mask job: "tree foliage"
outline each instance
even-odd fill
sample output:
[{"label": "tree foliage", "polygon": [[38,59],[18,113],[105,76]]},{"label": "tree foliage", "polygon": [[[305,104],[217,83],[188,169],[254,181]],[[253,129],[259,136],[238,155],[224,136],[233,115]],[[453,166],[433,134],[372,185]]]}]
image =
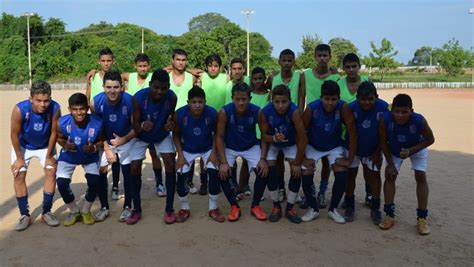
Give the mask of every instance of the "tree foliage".
[{"label": "tree foliage", "polygon": [[342,68],[342,63],[344,56],[350,53],[358,54],[358,49],[351,41],[341,37],[337,37],[332,39],[327,43],[331,46],[332,56],[331,65],[340,68]]},{"label": "tree foliage", "polygon": [[442,52],[440,60],[440,64],[446,71],[449,76],[458,76],[464,73],[464,67],[472,67],[472,57],[471,53],[460,46],[459,41],[454,38],[446,43],[442,47]]},{"label": "tree foliage", "polygon": [[296,67],[302,69],[309,68],[315,65],[314,56],[315,47],[323,42],[322,40],[317,34],[313,36],[308,34],[309,35],[304,35],[302,41],[302,46],[303,52],[298,54],[298,56],[296,60]]},{"label": "tree foliage", "polygon": [[396,60],[395,62],[394,56],[398,54],[398,50],[395,50],[391,42],[387,38],[383,38],[379,49],[372,40],[370,44],[373,51],[369,53],[370,60],[364,63],[371,67],[376,67],[380,69],[381,76],[381,80],[383,80],[384,74],[387,70],[394,68],[400,65]]}]

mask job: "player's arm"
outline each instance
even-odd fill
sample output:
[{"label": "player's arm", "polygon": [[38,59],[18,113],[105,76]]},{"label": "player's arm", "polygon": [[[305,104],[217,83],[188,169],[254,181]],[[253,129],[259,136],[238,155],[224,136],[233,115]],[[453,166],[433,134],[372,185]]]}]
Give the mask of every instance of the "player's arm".
[{"label": "player's arm", "polygon": [[380,146],[383,153],[388,166],[394,167],[394,163],[388,142],[388,137],[386,128],[385,123],[383,119],[383,117],[379,118],[379,127],[378,127],[380,142]]},{"label": "player's arm", "polygon": [[[263,177],[266,177],[268,174],[268,165],[266,160],[270,144],[262,139],[261,144],[261,152],[260,159],[257,165],[257,170],[259,174]],[[260,122],[260,114],[263,118],[263,112],[261,111],[260,110],[259,117],[258,127],[260,127],[260,131],[262,132],[262,128]]]},{"label": "player's arm", "polygon": [[131,73],[127,72],[122,72],[121,75],[123,82],[128,82],[129,80],[129,74]]},{"label": "player's arm", "polygon": [[218,114],[217,120],[217,124],[215,138],[215,144],[218,157],[220,161],[219,172],[221,179],[226,179],[228,176],[230,171],[230,167],[227,160],[225,153],[224,137],[227,120],[226,114],[224,109],[221,109]]},{"label": "player's arm", "polygon": [[60,107],[58,109],[53,116],[52,121],[51,130],[51,134],[48,143],[48,150],[47,150],[45,166],[55,166],[56,164],[56,160],[54,157],[53,153],[55,150],[55,148],[57,140],[57,127],[59,118],[61,115]]},{"label": "player's arm", "polygon": [[294,165],[301,166],[305,153],[305,151],[308,141],[303,121],[299,112],[295,111],[292,116],[292,119],[295,126],[296,134],[296,139],[297,151],[295,159],[293,163]]},{"label": "player's arm", "polygon": [[306,90],[306,86],[304,72],[302,72],[301,74],[300,72],[300,77],[298,91],[298,97],[297,101],[298,109],[301,115],[302,113],[303,115],[305,104]]},{"label": "player's arm", "polygon": [[174,127],[172,132],[173,142],[174,142],[178,158],[177,157],[176,166],[176,170],[180,170],[180,168],[182,172],[182,167],[187,163],[184,156],[181,138],[182,140],[181,130],[178,124],[177,116],[175,113],[173,117]]},{"label": "player's arm", "polygon": [[11,136],[10,134],[12,144],[16,157],[16,161],[12,164],[11,169],[12,173],[13,173],[15,177],[19,172],[19,171],[25,164],[25,162],[23,156],[21,152],[19,136],[22,126],[21,112],[17,106],[16,105],[13,109],[11,117]]},{"label": "player's arm", "polygon": [[93,78],[97,71],[96,69],[92,69],[86,76],[86,85],[87,83],[86,90],[86,95],[88,100],[90,100],[91,94],[91,83]]},{"label": "player's arm", "polygon": [[349,161],[349,165],[354,159],[356,150],[357,142],[357,131],[355,123],[354,116],[351,110],[347,104],[344,104],[342,110],[342,118],[345,125],[347,129],[349,138],[349,154],[347,158],[347,159]]},{"label": "player's arm", "polygon": [[406,149],[402,149],[400,153],[401,158],[407,158],[425,148],[433,144],[435,140],[432,130],[425,119],[423,119],[421,133],[423,137],[423,141],[416,145]]},{"label": "player's arm", "polygon": [[139,105],[135,97],[133,97],[133,110],[132,115],[133,113],[132,119],[132,123],[135,134],[137,135],[143,130],[140,119],[141,117],[141,113]]},{"label": "player's arm", "polygon": [[216,144],[215,139],[215,135],[217,128],[217,117],[213,127],[214,131],[213,132],[213,143],[211,153],[209,157],[209,162],[211,162],[217,170],[219,166],[219,160],[218,160]]},{"label": "player's arm", "polygon": [[269,134],[269,127],[263,112],[262,109],[259,113],[258,120],[258,124],[260,128],[261,132],[261,136],[262,142],[272,143],[274,141],[273,136]]},{"label": "player's arm", "polygon": [[303,124],[305,131],[307,131],[311,122],[312,116],[312,111],[309,105],[308,105],[304,111],[302,118]]},{"label": "player's arm", "polygon": [[171,111],[169,116],[168,116],[166,124],[164,125],[164,129],[167,131],[171,131],[174,129],[175,125],[175,123],[173,119],[175,115],[175,109],[177,101],[177,97],[178,96],[174,95],[172,100],[171,101],[171,105],[170,109]]}]

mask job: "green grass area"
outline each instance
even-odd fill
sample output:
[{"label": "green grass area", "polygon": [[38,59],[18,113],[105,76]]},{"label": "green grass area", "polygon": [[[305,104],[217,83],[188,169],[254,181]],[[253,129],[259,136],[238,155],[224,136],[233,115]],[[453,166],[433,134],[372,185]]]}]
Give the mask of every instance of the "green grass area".
[{"label": "green grass area", "polygon": [[383,80],[381,81],[381,75],[378,73],[373,73],[370,77],[372,81],[376,82],[472,82],[473,78],[471,74],[465,74],[461,76],[453,77],[445,74],[429,73],[408,73],[404,74],[396,73],[391,73],[385,74]]}]

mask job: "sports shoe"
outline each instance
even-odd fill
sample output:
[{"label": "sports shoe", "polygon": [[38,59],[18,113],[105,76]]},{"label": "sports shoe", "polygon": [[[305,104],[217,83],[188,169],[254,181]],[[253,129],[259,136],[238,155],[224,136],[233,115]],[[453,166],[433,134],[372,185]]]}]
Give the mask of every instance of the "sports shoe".
[{"label": "sports shoe", "polygon": [[211,210],[208,213],[209,217],[210,217],[215,221],[220,223],[225,222],[225,217],[223,216],[218,208]]},{"label": "sports shoe", "polygon": [[111,196],[112,200],[119,200],[120,198],[119,193],[119,189],[117,187],[113,187],[111,192]]},{"label": "sports shoe", "polygon": [[376,225],[380,224],[382,221],[382,215],[380,211],[378,210],[371,210],[371,214],[370,215],[373,223]]},{"label": "sports shoe", "polygon": [[295,203],[301,203],[303,200],[303,196],[302,198],[300,194],[297,194],[296,198]]},{"label": "sports shoe", "polygon": [[282,212],[281,208],[273,206],[271,214],[268,217],[269,221],[271,222],[275,222],[279,221],[282,216]]},{"label": "sports shoe", "polygon": [[280,188],[282,189],[279,189],[278,194],[279,192],[279,202],[281,202],[285,200],[286,196],[286,192],[284,188]]},{"label": "sports shoe", "polygon": [[168,224],[172,224],[176,222],[176,216],[172,210],[171,212],[165,211],[164,220],[165,223]]},{"label": "sports shoe", "polygon": [[15,230],[18,231],[22,231],[26,229],[32,224],[32,220],[31,220],[30,216],[26,215],[22,215],[19,219],[15,227]]},{"label": "sports shoe", "polygon": [[131,225],[135,224],[141,219],[142,213],[143,212],[135,210],[133,211],[132,211],[131,215],[127,218],[126,223],[127,225]]},{"label": "sports shoe", "polygon": [[427,222],[426,218],[417,218],[417,229],[419,234],[422,235],[426,235],[430,234],[430,229]]},{"label": "sports shoe", "polygon": [[65,225],[63,226],[71,226],[80,221],[82,217],[80,213],[78,212],[76,213],[69,213],[66,219],[63,224]]},{"label": "sports shoe", "polygon": [[343,216],[340,214],[338,212],[335,208],[333,211],[329,211],[328,214],[329,218],[330,218],[336,222],[336,223],[343,224],[346,222]]},{"label": "sports shoe", "polygon": [[255,207],[251,208],[251,214],[259,220],[263,221],[267,219],[267,217],[266,215],[260,206],[261,205],[256,205]]},{"label": "sports shoe", "polygon": [[175,221],[179,223],[185,222],[190,216],[190,211],[185,209],[180,209],[178,212],[178,213],[176,217]]},{"label": "sports shoe", "polygon": [[319,216],[319,212],[314,210],[315,209],[311,208],[301,217],[301,220],[304,222],[308,222],[313,220]]},{"label": "sports shoe", "polygon": [[119,220],[121,222],[125,222],[132,214],[132,212],[128,206],[126,206],[122,211],[120,215]]},{"label": "sports shoe", "polygon": [[91,213],[92,212],[86,212],[88,213],[83,213],[82,216],[82,222],[87,225],[93,225],[95,222],[93,217]]},{"label": "sports shoe", "polygon": [[41,220],[47,224],[49,226],[55,227],[59,225],[60,224],[56,217],[51,212],[47,212],[47,213],[41,215]]},{"label": "sports shoe", "polygon": [[387,230],[393,227],[395,223],[395,219],[394,218],[387,215],[386,215],[380,224],[378,225],[380,229]]},{"label": "sports shoe", "polygon": [[191,180],[188,184],[189,189],[189,193],[194,194],[195,194],[199,191],[198,190],[195,186]]},{"label": "sports shoe", "polygon": [[227,217],[228,221],[233,222],[238,221],[240,217],[241,213],[240,207],[236,206],[237,205],[232,205],[231,208],[229,215]]},{"label": "sports shoe", "polygon": [[302,219],[298,216],[295,208],[293,207],[294,208],[288,209],[286,210],[285,215],[289,221],[296,224],[300,224],[302,221]]},{"label": "sports shoe", "polygon": [[349,207],[347,207],[344,212],[344,218],[346,222],[350,222],[354,221],[354,209]]},{"label": "sports shoe", "polygon": [[371,206],[371,204],[373,196],[371,195],[366,195],[365,200],[365,206],[370,208]]},{"label": "sports shoe", "polygon": [[303,197],[300,203],[300,208],[303,209],[308,209],[310,205],[309,206],[309,202],[307,198],[305,197]]},{"label": "sports shoe", "polygon": [[101,222],[105,220],[109,215],[109,209],[103,207],[95,214],[94,219],[95,222]]},{"label": "sports shoe", "polygon": [[166,194],[166,190],[164,186],[160,184],[161,185],[158,185],[155,189],[155,193],[156,191],[157,196],[161,197],[165,197],[167,193]]},{"label": "sports shoe", "polygon": [[319,194],[318,193],[317,200],[318,204],[320,209],[322,209],[326,208],[327,204],[326,203],[325,197],[325,193]]},{"label": "sports shoe", "polygon": [[199,195],[207,195],[208,192],[207,189],[208,186],[207,183],[202,183],[204,184],[201,184],[199,191]]}]

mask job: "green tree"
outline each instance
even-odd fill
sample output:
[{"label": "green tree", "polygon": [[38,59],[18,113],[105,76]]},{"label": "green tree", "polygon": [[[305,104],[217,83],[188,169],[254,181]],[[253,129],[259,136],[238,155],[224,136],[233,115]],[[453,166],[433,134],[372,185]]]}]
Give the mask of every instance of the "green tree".
[{"label": "green tree", "polygon": [[296,67],[302,69],[309,68],[315,65],[314,55],[315,47],[318,45],[323,43],[322,39],[317,35],[317,34],[313,36],[311,35],[304,35],[302,41],[302,46],[303,52],[298,54],[296,61]]},{"label": "green tree", "polygon": [[222,25],[230,22],[229,20],[218,13],[210,12],[211,13],[206,13],[192,18],[188,23],[188,27],[189,31],[193,31],[197,30],[199,31],[210,32],[216,28]]},{"label": "green tree", "polygon": [[378,67],[380,71],[381,75],[381,81],[383,80],[385,72],[390,69],[396,67],[400,65],[397,61],[395,61],[393,57],[399,53],[396,51],[389,40],[383,37],[380,48],[377,48],[374,42],[372,40],[370,44],[373,52],[369,53],[370,60],[370,64],[374,67]]},{"label": "green tree", "polygon": [[440,65],[445,69],[449,76],[458,76],[464,73],[464,67],[472,67],[472,60],[471,53],[460,46],[459,41],[454,38],[446,43],[442,47],[443,52],[440,60]]},{"label": "green tree", "polygon": [[330,45],[332,52],[332,56],[331,65],[340,68],[342,68],[342,63],[344,56],[348,54],[348,53],[352,53],[356,54],[358,53],[358,49],[351,41],[344,38],[338,37],[331,39],[328,44]]}]

